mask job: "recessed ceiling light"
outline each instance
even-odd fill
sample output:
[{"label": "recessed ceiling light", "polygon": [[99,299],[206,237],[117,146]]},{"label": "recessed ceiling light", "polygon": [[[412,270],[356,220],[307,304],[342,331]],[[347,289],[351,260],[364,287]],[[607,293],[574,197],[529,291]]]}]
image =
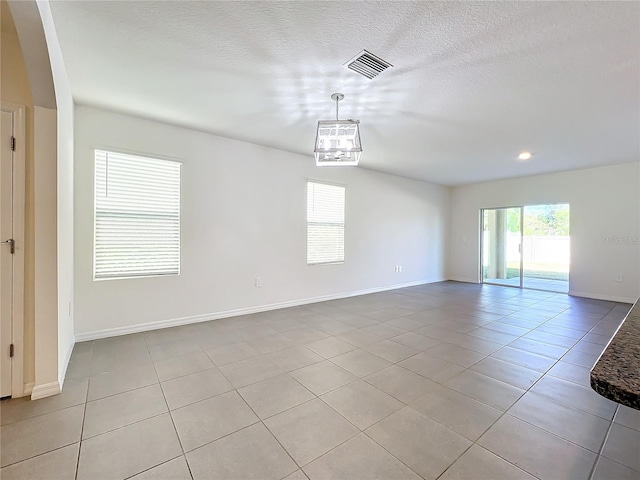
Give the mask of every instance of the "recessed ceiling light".
[{"label": "recessed ceiling light", "polygon": [[524,160],[522,161],[528,160],[531,158],[532,154],[529,152],[525,152],[527,151],[520,153],[518,157],[519,160]]}]

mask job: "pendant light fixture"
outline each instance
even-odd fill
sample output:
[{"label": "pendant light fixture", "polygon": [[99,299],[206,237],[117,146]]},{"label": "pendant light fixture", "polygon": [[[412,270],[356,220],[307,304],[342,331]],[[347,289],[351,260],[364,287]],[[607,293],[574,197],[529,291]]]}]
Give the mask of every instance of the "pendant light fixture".
[{"label": "pendant light fixture", "polygon": [[336,102],[336,120],[322,120],[318,121],[316,140],[314,149],[316,164],[318,166],[357,166],[362,152],[359,127],[359,120],[339,120],[339,110],[338,103],[345,98],[342,93],[333,93],[330,98]]}]

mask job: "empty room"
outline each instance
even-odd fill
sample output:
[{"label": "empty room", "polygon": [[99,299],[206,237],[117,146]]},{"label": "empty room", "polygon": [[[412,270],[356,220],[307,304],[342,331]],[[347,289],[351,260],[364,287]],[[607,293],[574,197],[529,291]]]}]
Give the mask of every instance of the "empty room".
[{"label": "empty room", "polygon": [[636,480],[640,479],[640,131],[640,2],[214,1],[1,0],[0,89],[0,477],[4,480],[196,480],[215,479]]}]

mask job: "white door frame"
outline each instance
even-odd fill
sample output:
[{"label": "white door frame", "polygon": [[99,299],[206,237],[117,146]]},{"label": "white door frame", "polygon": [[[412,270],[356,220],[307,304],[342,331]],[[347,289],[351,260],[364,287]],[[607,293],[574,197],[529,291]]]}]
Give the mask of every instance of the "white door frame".
[{"label": "white door frame", "polygon": [[12,377],[11,394],[13,398],[21,397],[31,392],[25,392],[23,368],[24,360],[24,289],[25,229],[25,190],[26,186],[25,171],[26,156],[25,152],[26,144],[26,110],[25,106],[2,101],[0,105],[1,110],[12,113],[15,144],[15,149],[13,153],[13,236],[15,243],[15,252],[13,260],[13,276],[12,301],[13,307],[12,330],[12,342],[14,346],[14,356],[12,360]]},{"label": "white door frame", "polygon": [[[522,289],[523,288],[523,248],[522,250],[524,235],[524,206],[508,206],[504,207],[480,208],[480,261],[479,271],[480,283],[492,285],[496,285]],[[519,248],[520,252],[520,262],[519,285],[510,285],[497,282],[486,281],[484,277],[483,267],[484,261],[484,238],[485,216],[485,212],[493,210],[507,210],[516,209],[516,208],[520,210],[520,244]]]}]

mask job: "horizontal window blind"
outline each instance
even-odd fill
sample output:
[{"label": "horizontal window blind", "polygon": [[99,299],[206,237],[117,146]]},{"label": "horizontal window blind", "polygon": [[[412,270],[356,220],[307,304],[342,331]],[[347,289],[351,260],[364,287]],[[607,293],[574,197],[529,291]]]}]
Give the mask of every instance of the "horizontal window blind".
[{"label": "horizontal window blind", "polygon": [[320,183],[307,182],[307,264],[339,263],[344,261],[345,187]]},{"label": "horizontal window blind", "polygon": [[180,264],[180,185],[181,163],[106,151],[95,150],[95,216],[94,279],[123,278],[179,274]]}]

